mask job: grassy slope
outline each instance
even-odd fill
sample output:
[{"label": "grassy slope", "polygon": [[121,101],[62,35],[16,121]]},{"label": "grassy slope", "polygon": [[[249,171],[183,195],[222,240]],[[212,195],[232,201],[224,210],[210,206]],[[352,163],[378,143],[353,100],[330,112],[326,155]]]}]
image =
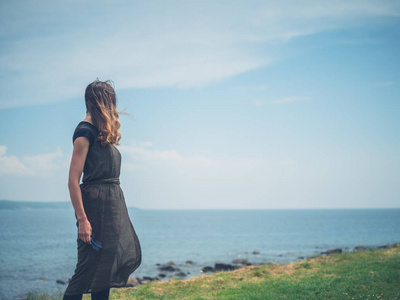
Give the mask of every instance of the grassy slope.
[{"label": "grassy slope", "polygon": [[[274,264],[266,264],[255,266],[249,266],[233,271],[216,273],[212,275],[204,275],[187,279],[171,279],[167,281],[155,281],[145,285],[133,288],[113,289],[109,299],[263,299],[400,299],[400,243],[383,250],[375,250],[319,256],[307,260],[284,265]],[[28,299],[47,299],[38,295]],[[85,295],[83,299],[90,299],[90,295]]]}]

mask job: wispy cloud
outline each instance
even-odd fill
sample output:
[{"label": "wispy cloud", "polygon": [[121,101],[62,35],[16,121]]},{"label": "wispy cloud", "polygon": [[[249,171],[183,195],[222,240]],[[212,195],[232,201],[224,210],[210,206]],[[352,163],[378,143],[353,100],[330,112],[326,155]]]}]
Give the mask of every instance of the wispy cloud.
[{"label": "wispy cloud", "polygon": [[146,165],[162,167],[165,166],[169,166],[175,168],[179,168],[204,167],[210,165],[210,160],[204,157],[200,156],[191,157],[187,157],[179,153],[175,150],[162,150],[149,148],[153,145],[150,141],[145,143],[138,143],[138,145],[121,145],[119,149],[120,149],[121,153],[127,154],[132,161],[136,163],[146,164]]},{"label": "wispy cloud", "polygon": [[25,156],[21,159],[25,165],[36,173],[41,173],[41,174],[60,170],[62,169],[66,171],[69,165],[68,157],[65,156],[59,146],[56,151],[52,153],[48,153],[31,156]]},{"label": "wispy cloud", "polygon": [[287,2],[255,1],[215,2],[200,5],[196,2],[171,1],[158,3],[141,1],[105,3],[97,6],[80,1],[72,2],[43,1],[39,3],[2,2],[0,11],[0,36],[2,47],[0,54],[0,76],[7,79],[0,82],[1,89],[0,108],[39,104],[63,100],[81,95],[86,85],[97,77],[101,79],[113,79],[118,89],[161,87],[187,88],[204,86],[248,71],[267,66],[281,57],[273,49],[295,37],[309,35],[329,29],[358,25],[370,16],[398,16],[400,11],[399,1],[291,1]]},{"label": "wispy cloud", "polygon": [[388,81],[386,82],[379,82],[378,85],[381,86],[387,87],[392,86],[396,84],[396,82],[392,81]]},{"label": "wispy cloud", "polygon": [[34,175],[34,174],[33,170],[32,170],[23,164],[16,156],[10,155],[6,155],[7,150],[7,146],[2,145],[1,147],[0,145],[0,175],[14,174],[27,175]]},{"label": "wispy cloud", "polygon": [[150,147],[154,144],[152,142],[146,141],[147,142],[142,142],[138,145],[141,145],[139,146],[145,148],[146,147]]},{"label": "wispy cloud", "polygon": [[0,174],[3,175],[11,174],[18,175],[27,175],[31,176],[36,175],[48,175],[55,171],[63,170],[67,170],[68,166],[68,158],[66,158],[60,148],[59,146],[56,152],[36,155],[30,156],[25,156],[21,158],[11,155],[6,155],[7,150],[7,146],[1,145],[0,148]]},{"label": "wispy cloud", "polygon": [[311,98],[307,97],[297,97],[289,96],[291,97],[287,97],[276,99],[271,101],[272,104],[284,104],[296,102],[308,100]]}]

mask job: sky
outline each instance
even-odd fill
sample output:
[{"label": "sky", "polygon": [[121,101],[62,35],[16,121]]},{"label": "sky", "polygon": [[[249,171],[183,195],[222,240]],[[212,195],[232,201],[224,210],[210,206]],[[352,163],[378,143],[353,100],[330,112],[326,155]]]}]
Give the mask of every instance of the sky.
[{"label": "sky", "polygon": [[122,155],[121,185],[127,205],[145,209],[324,209],[347,208],[400,208],[400,1],[394,1],[133,1],[17,1],[0,1],[0,199],[26,201],[70,201],[67,183],[73,146],[72,136],[77,124],[85,118],[84,90],[96,78],[114,81],[118,108],[132,114],[133,118],[120,114],[122,138],[118,147]]}]

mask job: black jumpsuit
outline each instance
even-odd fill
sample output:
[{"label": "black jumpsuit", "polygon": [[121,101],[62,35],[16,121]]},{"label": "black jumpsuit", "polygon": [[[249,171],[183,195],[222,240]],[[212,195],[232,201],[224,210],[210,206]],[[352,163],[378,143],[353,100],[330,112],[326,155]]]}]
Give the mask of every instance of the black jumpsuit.
[{"label": "black jumpsuit", "polygon": [[129,277],[141,264],[141,246],[128,214],[123,192],[119,184],[119,180],[121,164],[121,155],[118,149],[113,145],[102,146],[98,138],[98,129],[92,124],[82,120],[76,128],[73,137],[73,143],[78,136],[85,136],[91,141],[84,167],[81,188],[83,206],[92,228],[92,238],[101,244],[102,248],[97,251],[89,244],[77,238],[78,260],[75,271],[66,290],[64,295],[73,295],[87,293],[96,293],[112,287],[121,287],[125,286]]}]

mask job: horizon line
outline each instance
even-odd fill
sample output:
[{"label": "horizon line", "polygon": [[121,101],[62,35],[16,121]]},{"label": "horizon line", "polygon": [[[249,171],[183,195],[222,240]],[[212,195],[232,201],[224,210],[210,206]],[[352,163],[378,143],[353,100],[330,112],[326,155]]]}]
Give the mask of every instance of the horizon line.
[{"label": "horizon line", "polygon": [[[291,207],[283,208],[144,208],[133,206],[128,206],[127,204],[127,208],[130,208],[142,210],[164,210],[162,211],[169,210],[183,210],[187,211],[192,210],[342,210],[349,209],[347,210],[356,209],[400,209],[400,205],[399,207],[335,207],[305,207],[289,208]],[[0,202],[26,203],[39,203],[43,204],[45,203],[52,204],[57,203],[62,204],[71,203],[71,201],[30,201],[12,200],[0,199]]]}]

